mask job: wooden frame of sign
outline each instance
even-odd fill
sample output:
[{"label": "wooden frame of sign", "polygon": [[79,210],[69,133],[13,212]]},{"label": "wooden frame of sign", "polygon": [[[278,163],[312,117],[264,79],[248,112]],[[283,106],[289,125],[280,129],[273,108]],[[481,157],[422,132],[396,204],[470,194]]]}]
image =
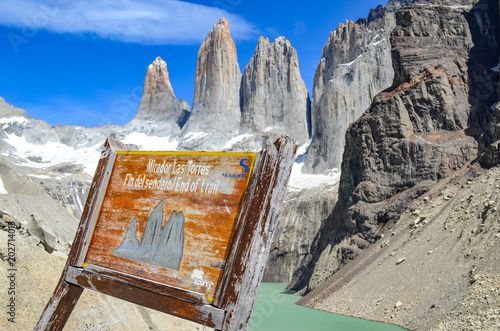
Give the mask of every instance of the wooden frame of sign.
[{"label": "wooden frame of sign", "polygon": [[90,289],[134,303],[196,322],[220,330],[247,330],[274,233],[276,217],[280,210],[291,171],[297,146],[291,137],[283,135],[272,145],[259,153],[163,152],[143,152],[126,150],[124,145],[110,138],[106,141],[68,259],[56,288],[34,330],[62,330],[84,289]]}]

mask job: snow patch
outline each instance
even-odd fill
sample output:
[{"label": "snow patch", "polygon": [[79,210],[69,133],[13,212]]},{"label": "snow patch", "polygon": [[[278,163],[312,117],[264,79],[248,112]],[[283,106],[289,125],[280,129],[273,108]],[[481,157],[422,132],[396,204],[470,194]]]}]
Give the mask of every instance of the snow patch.
[{"label": "snow patch", "polygon": [[498,104],[498,102],[496,103],[491,106],[490,107],[490,108],[493,112]]},{"label": "snow patch", "polygon": [[53,178],[53,177],[46,175],[40,175],[32,174],[28,174],[28,176],[42,179],[49,179]]},{"label": "snow patch", "polygon": [[312,140],[311,138],[310,140],[298,148],[296,154],[296,158],[295,162],[298,163],[304,163],[307,156],[307,152]]},{"label": "snow patch", "polygon": [[226,149],[230,148],[235,144],[240,141],[244,139],[252,136],[252,134],[241,134],[231,139],[225,144],[223,148]]},{"label": "snow patch", "polygon": [[3,182],[0,176],[0,194],[8,194],[8,193],[5,188],[3,184]]},{"label": "snow patch", "polygon": [[369,46],[373,45],[377,45],[380,41],[380,40],[377,41],[378,38],[379,40],[380,36],[381,35],[377,34],[372,38],[372,40]]},{"label": "snow patch", "polygon": [[[100,148],[101,144],[77,149],[58,142],[48,142],[43,145],[36,145],[26,141],[25,137],[20,137],[13,134],[7,134],[7,138],[5,142],[13,146],[17,151],[16,155],[26,160],[25,163],[18,165],[25,166],[27,165],[36,168],[46,168],[53,165],[66,162],[77,164],[83,164],[85,172],[91,175],[94,175],[100,156]],[[42,162],[34,162],[27,159],[29,157],[37,157],[41,158]]]},{"label": "snow patch", "polygon": [[166,62],[159,57],[157,57],[153,63],[149,65],[149,68],[154,69],[152,68],[159,67],[161,68],[166,67]]},{"label": "snow patch", "polygon": [[354,64],[355,61],[362,57],[362,54],[359,54],[361,55],[357,55],[359,56],[357,57],[352,61],[348,63],[339,64],[339,66],[352,66],[350,65]]},{"label": "snow patch", "polygon": [[302,173],[302,168],[305,163],[295,163],[292,169],[290,180],[288,184],[288,191],[293,192],[298,192],[303,190],[317,187],[332,186],[340,181],[340,171],[337,169],[333,169],[330,173],[326,175],[306,174]]},{"label": "snow patch", "polygon": [[500,63],[496,66],[491,68],[491,70],[496,72],[500,72]]},{"label": "snow patch", "polygon": [[121,141],[126,144],[134,144],[138,146],[140,150],[161,151],[175,151],[178,146],[178,141],[169,139],[171,137],[157,137],[149,136],[143,133],[133,132],[129,134]]},{"label": "snow patch", "polygon": [[[466,11],[470,11],[472,9],[472,5],[449,5],[439,4],[439,6],[441,6],[453,9],[462,9]],[[438,5],[427,5],[433,7],[438,7]]]},{"label": "snow patch", "polygon": [[375,46],[386,40],[386,38],[384,38],[380,40],[375,42],[373,42],[368,46]]},{"label": "snow patch", "polygon": [[277,127],[273,126],[272,127],[268,127],[263,130],[263,132],[269,132],[275,129]]},{"label": "snow patch", "polygon": [[196,139],[198,139],[207,135],[207,133],[203,132],[189,132],[185,137],[184,142],[187,142]]},{"label": "snow patch", "polygon": [[77,209],[79,213],[83,213],[84,207],[82,206],[84,206],[82,202],[78,193],[78,189],[77,188],[71,187],[70,189],[72,193],[74,199],[77,206]]},{"label": "snow patch", "polygon": [[312,139],[311,139],[297,149],[297,156],[299,156],[307,154],[307,151],[312,141]]},{"label": "snow patch", "polygon": [[13,123],[19,124],[23,124],[27,122],[28,120],[27,118],[19,116],[12,116],[14,117],[10,117],[0,118],[0,124],[15,124]]}]

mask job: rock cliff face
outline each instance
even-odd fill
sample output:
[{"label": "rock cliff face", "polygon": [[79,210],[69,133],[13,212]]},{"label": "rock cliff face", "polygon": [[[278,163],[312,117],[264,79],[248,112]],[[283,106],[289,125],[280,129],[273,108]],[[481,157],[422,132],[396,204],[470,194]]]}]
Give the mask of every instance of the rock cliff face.
[{"label": "rock cliff face", "polygon": [[238,65],[236,48],[230,36],[228,21],[221,18],[218,23],[214,25],[213,30],[209,33],[199,49],[196,71],[193,105],[191,116],[182,133],[183,141],[188,142],[190,148],[207,149],[219,149],[223,147],[225,142],[238,133],[241,121],[240,102],[239,93],[242,75]]},{"label": "rock cliff face", "polygon": [[471,78],[476,82],[477,86],[470,97],[473,107],[471,111],[475,126],[474,134],[481,133],[486,123],[488,123],[484,132],[479,139],[479,144],[478,155],[480,163],[484,166],[489,167],[500,165],[499,145],[500,141],[500,105],[499,101],[500,97],[499,69],[500,65],[499,55],[500,49],[500,24],[498,24],[500,14],[499,12],[500,4],[495,1],[481,2],[476,5],[468,16],[471,25],[477,28],[473,31],[476,41],[472,52],[475,56],[470,65],[474,69],[470,71],[475,75]]},{"label": "rock cliff face", "polygon": [[293,274],[304,257],[308,254],[314,238],[321,226],[323,219],[327,218],[331,211],[331,207],[337,201],[338,193],[338,181],[336,184],[295,191],[289,191],[285,197],[282,210],[287,212],[280,213],[276,222],[277,226],[270,251],[263,278],[263,282],[287,283],[291,281]]},{"label": "rock cliff face", "polygon": [[369,17],[356,22],[348,21],[344,24],[340,24],[335,31],[331,33],[327,42],[322,51],[322,57],[318,65],[314,79],[312,103],[312,140],[303,171],[309,173],[321,173],[328,172],[333,168],[340,168],[345,142],[345,133],[349,125],[360,117],[369,106],[374,96],[381,91],[391,85],[394,75],[391,58],[390,34],[395,26],[394,11],[408,1],[390,1],[385,9],[381,6],[371,11]]},{"label": "rock cliff face", "polygon": [[[188,119],[190,112],[190,108],[187,102],[176,98],[169,79],[166,62],[158,56],[153,63],[148,67],[144,84],[143,93],[139,109],[134,119],[131,124],[136,127],[140,125],[141,131],[147,134],[154,134],[169,135],[173,136],[178,134]],[[159,133],[154,130],[161,123],[161,129]]]},{"label": "rock cliff face", "polygon": [[[265,147],[268,142],[275,140],[281,133],[287,133],[302,145],[309,139],[310,103],[307,90],[300,74],[296,51],[285,37],[279,37],[271,44],[268,39],[261,37],[254,54],[243,74],[240,97],[242,115],[241,134],[246,137],[233,145],[233,149],[248,149],[259,150]],[[263,280],[267,282],[289,282],[299,262],[308,251],[312,240],[323,219],[327,216],[331,205],[336,201],[336,189],[329,187],[318,187],[298,192],[288,192],[285,198],[284,212],[279,216]]]},{"label": "rock cliff face", "polygon": [[268,39],[260,37],[255,53],[244,71],[241,87],[241,108],[242,118],[241,123],[242,133],[251,134],[273,131],[277,136],[285,132],[297,140],[300,145],[304,144],[309,138],[308,125],[307,121],[309,108],[308,92],[300,74],[297,53],[286,38],[280,36],[271,45]]},{"label": "rock cliff face", "polygon": [[491,167],[496,166],[500,164],[500,105],[497,105],[492,113],[490,122],[486,130],[479,140],[479,144],[478,153],[480,158],[479,161],[486,167]]},{"label": "rock cliff face", "polygon": [[476,6],[447,2],[441,3],[432,1],[431,4],[415,4],[396,11],[397,26],[391,34],[392,54],[395,71],[394,84],[392,88],[377,95],[370,107],[362,117],[350,126],[347,132],[338,202],[316,237],[311,252],[303,261],[291,284],[292,288],[307,291],[317,286],[379,237],[385,229],[395,223],[412,200],[427,191],[440,179],[446,178],[465,166],[476,157],[477,143],[472,135],[484,125],[482,119],[489,116],[480,112],[484,107],[470,106],[470,99],[474,97],[479,86],[473,78],[481,67],[473,64],[477,60],[472,50],[478,37],[474,35],[477,27],[470,27],[468,22],[469,16],[475,10],[482,10],[475,16],[487,13],[489,4],[485,1]]}]

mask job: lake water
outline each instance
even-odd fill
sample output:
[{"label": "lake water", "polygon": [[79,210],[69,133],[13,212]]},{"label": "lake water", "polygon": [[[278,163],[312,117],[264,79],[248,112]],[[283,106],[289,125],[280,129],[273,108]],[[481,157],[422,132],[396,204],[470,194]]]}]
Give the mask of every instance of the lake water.
[{"label": "lake water", "polygon": [[262,283],[260,287],[259,291],[250,322],[249,331],[354,331],[404,331],[405,329],[394,325],[375,322],[329,313],[301,306],[294,304],[301,298],[298,296],[294,296],[291,291],[287,291],[285,288],[287,284],[267,283]]}]

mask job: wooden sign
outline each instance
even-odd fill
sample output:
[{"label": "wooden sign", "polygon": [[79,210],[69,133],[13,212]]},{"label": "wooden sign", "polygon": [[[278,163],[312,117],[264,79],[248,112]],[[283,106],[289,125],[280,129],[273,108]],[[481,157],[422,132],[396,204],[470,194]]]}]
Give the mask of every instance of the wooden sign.
[{"label": "wooden sign", "polygon": [[239,210],[255,158],[255,153],[244,153],[118,152],[107,190],[85,260],[82,266],[95,265],[139,277],[205,294],[209,301],[213,301],[216,287],[222,272]]},{"label": "wooden sign", "polygon": [[297,145],[285,134],[267,149],[259,153],[169,152],[143,152],[126,150],[122,144],[109,138],[105,145],[70,254],[60,280],[35,329],[40,330],[62,330],[84,288],[90,289],[213,327],[217,330],[241,330],[247,328],[271,243],[275,218],[281,208]]}]

